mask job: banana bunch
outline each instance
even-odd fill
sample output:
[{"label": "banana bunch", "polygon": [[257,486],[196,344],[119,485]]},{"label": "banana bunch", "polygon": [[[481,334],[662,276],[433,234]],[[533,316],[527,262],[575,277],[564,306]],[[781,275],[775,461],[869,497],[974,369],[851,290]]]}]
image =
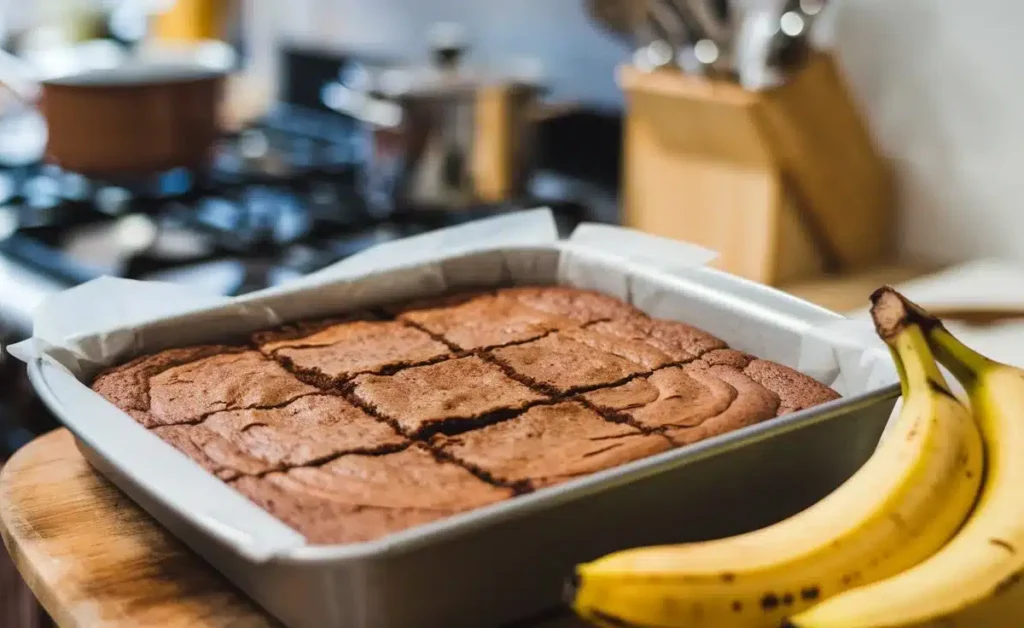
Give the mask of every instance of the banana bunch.
[{"label": "banana bunch", "polygon": [[1005,628],[1024,626],[1024,370],[989,360],[959,342],[934,317],[885,288],[879,298],[899,299],[906,325],[915,325],[923,329],[940,362],[964,385],[984,440],[986,469],[980,499],[965,525],[951,541],[928,559],[895,576],[839,595],[789,619],[790,625],[801,628],[880,628],[884,627]]},{"label": "banana bunch", "polygon": [[[905,601],[919,597],[919,603],[943,604],[974,589],[956,584],[979,558],[971,553],[979,543],[987,556],[1013,557],[1019,546],[1024,563],[1024,516],[1013,520],[1015,502],[998,494],[981,504],[979,510],[993,509],[999,533],[971,544],[941,568],[930,570],[933,580],[944,574],[948,586],[915,591],[928,576],[900,585],[877,585],[878,594],[863,594],[857,587],[888,581],[939,552],[962,527],[976,504],[985,468],[982,437],[969,411],[951,393],[930,349],[926,334],[934,335],[943,357],[969,355],[939,333],[940,327],[918,316],[907,316],[905,304],[895,292],[879,291],[872,310],[879,332],[891,349],[902,380],[903,405],[895,422],[867,463],[835,491],[810,508],[773,526],[720,540],[625,550],[577,567],[573,606],[580,616],[598,625],[652,628],[777,628],[788,619],[799,628],[903,625],[877,622],[887,604],[909,610],[919,606]],[[1000,423],[1001,448],[1012,447],[1013,438],[1024,431]],[[1002,453],[1007,481],[1024,483],[1013,475],[1014,462]],[[1024,409],[1024,377],[1017,375],[1020,402]],[[1008,572],[1000,581],[1004,590],[1012,579]],[[880,590],[886,586],[898,586],[898,594]],[[970,362],[980,374],[983,361]],[[836,602],[813,607],[829,597]],[[1019,464],[1024,473],[1024,448]]]}]

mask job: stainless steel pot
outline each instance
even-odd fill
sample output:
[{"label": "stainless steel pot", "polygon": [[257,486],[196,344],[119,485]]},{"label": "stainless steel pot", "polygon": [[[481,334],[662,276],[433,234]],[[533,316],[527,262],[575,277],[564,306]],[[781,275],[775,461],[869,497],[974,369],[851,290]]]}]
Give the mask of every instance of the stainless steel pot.
[{"label": "stainless steel pot", "polygon": [[541,90],[536,81],[517,76],[481,73],[465,67],[461,62],[466,47],[442,36],[433,47],[433,63],[425,67],[367,69],[354,79],[350,77],[325,87],[324,100],[327,105],[364,121],[372,141],[372,158],[367,177],[369,186],[384,203],[418,209],[452,209],[480,203],[509,200],[523,194],[534,166],[534,125],[530,116]]}]

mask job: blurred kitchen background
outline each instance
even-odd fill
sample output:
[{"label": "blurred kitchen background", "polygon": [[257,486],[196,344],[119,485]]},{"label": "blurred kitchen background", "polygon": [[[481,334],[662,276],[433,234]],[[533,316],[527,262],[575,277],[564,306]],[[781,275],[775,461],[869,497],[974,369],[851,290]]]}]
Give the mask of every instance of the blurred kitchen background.
[{"label": "blurred kitchen background", "polygon": [[[514,209],[549,205],[566,231],[583,219],[625,224],[664,236],[691,240],[722,251],[719,266],[857,317],[870,290],[887,281],[957,321],[993,356],[1024,363],[1024,230],[1022,156],[1024,141],[1024,86],[1015,77],[1024,52],[1024,3],[1000,0],[518,0],[0,0],[0,84],[0,146],[0,345],[28,335],[32,308],[46,295],[102,275],[181,282],[219,294],[240,294],[308,273],[379,242]],[[89,78],[172,48],[180,65],[226,78],[216,135],[202,148],[210,160],[154,170],[76,169],[56,149],[56,100],[43,112],[23,84]],[[55,427],[13,360],[0,358],[0,462],[35,435]],[[0,554],[0,626],[36,627],[48,621]],[[96,140],[74,133],[62,141],[87,159]],[[94,114],[81,109],[82,125]]]}]

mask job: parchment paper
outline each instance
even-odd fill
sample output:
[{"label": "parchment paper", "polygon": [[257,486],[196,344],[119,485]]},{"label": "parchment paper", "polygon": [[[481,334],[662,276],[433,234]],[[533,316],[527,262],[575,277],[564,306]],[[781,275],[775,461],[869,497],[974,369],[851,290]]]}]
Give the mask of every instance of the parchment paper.
[{"label": "parchment paper", "polygon": [[381,245],[292,283],[234,298],[202,296],[179,285],[108,278],[97,279],[44,300],[36,313],[32,338],[7,348],[17,358],[37,365],[43,376],[33,383],[65,424],[118,471],[129,476],[153,496],[253,561],[266,560],[305,543],[301,537],[212,476],[83,385],[100,369],[143,353],[192,343],[219,342],[287,321],[330,314],[456,289],[512,283],[555,283],[597,290],[630,302],[651,315],[688,322],[719,336],[735,348],[791,366],[833,387],[845,397],[875,391],[898,381],[888,354],[864,321],[853,321],[764,286],[704,267],[716,254],[703,248],[608,225],[581,225],[567,240],[559,241],[551,212],[540,209],[484,220]]}]

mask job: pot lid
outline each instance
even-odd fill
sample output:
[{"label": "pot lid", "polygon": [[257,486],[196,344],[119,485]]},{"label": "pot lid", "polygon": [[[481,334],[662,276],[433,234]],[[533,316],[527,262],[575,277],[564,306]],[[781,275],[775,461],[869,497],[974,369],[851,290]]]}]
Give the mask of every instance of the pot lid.
[{"label": "pot lid", "polygon": [[[482,87],[496,85],[540,89],[542,80],[542,67],[539,59],[518,59],[508,60],[501,64],[471,64],[466,61],[470,48],[466,32],[460,25],[453,23],[438,23],[427,32],[431,59],[428,64],[370,69],[364,75],[361,89],[382,98],[428,97],[447,97],[474,93]],[[360,89],[354,85],[349,88]]]},{"label": "pot lid", "polygon": [[223,75],[232,69],[237,61],[237,55],[231,46],[223,42],[213,41],[177,46],[164,45],[143,47],[130,54],[113,42],[106,40],[95,40],[78,45],[37,51],[29,51],[23,55],[24,60],[32,69],[40,81],[57,85],[134,85],[198,80]]}]

